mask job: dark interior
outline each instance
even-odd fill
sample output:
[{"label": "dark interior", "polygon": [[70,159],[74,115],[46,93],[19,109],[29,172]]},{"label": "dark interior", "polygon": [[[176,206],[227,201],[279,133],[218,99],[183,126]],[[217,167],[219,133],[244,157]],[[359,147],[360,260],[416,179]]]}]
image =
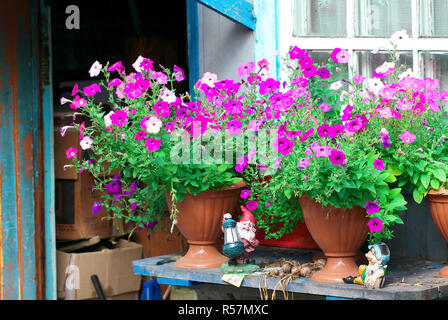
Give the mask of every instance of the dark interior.
[{"label": "dark interior", "polygon": [[[55,110],[60,110],[59,99],[64,93],[71,92],[72,84],[78,82],[96,80],[90,77],[88,72],[92,64],[97,60],[104,65],[108,62],[112,64],[118,61],[122,61],[128,73],[135,71],[132,67],[132,63],[141,55],[154,61],[155,70],[160,69],[159,64],[171,69],[175,64],[183,69],[188,78],[186,15],[186,5],[173,5],[172,1],[127,0],[114,1],[97,0],[50,0],[52,11],[52,43],[54,102]],[[65,12],[68,5],[77,5],[80,13],[80,29],[67,29],[66,21],[70,14]],[[177,92],[184,92],[188,90],[188,79],[178,84]]]}]

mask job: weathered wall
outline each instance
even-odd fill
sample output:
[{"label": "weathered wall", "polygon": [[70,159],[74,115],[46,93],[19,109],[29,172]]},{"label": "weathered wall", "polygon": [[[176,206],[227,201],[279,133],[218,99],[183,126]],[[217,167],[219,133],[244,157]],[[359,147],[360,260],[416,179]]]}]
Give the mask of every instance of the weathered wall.
[{"label": "weathered wall", "polygon": [[38,288],[38,279],[40,271],[36,266],[36,256],[41,248],[36,238],[35,221],[39,214],[39,201],[37,168],[40,164],[36,156],[39,147],[37,138],[39,129],[38,110],[39,93],[37,89],[38,77],[37,59],[38,9],[36,0],[5,0],[0,2],[0,299],[35,299]]}]

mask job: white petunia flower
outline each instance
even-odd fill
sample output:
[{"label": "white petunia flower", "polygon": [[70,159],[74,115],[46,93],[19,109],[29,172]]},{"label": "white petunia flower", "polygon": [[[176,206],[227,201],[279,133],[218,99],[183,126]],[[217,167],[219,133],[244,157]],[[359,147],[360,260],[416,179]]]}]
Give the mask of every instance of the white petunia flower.
[{"label": "white petunia flower", "polygon": [[392,42],[396,44],[404,40],[406,40],[410,38],[405,29],[402,30],[398,31],[397,31],[393,34],[392,35],[390,39]]},{"label": "white petunia flower", "polygon": [[145,123],[145,127],[147,132],[152,134],[156,134],[159,133],[160,129],[162,126],[162,121],[156,117],[155,116],[151,116]]},{"label": "white petunia flower", "polygon": [[92,65],[89,71],[90,77],[95,77],[99,75],[101,71],[102,67],[102,65],[97,61],[95,61]]},{"label": "white petunia flower", "polygon": [[90,149],[91,145],[92,145],[93,141],[90,137],[86,136],[80,141],[80,145],[83,150],[85,150]]}]

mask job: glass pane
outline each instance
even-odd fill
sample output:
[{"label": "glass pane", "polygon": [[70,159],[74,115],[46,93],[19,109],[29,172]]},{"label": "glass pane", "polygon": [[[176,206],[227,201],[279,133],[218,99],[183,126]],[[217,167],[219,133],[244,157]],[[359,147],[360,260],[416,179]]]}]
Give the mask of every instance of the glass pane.
[{"label": "glass pane", "polygon": [[420,55],[422,63],[424,76],[433,78],[439,80],[439,85],[441,90],[448,90],[448,53],[438,53],[429,52],[427,53],[421,53]]},{"label": "glass pane", "polygon": [[[359,51],[355,53],[357,61],[356,69],[356,73],[364,76],[368,78],[372,78],[374,71],[379,74],[382,73],[386,73],[388,68],[383,64],[386,62],[392,62],[392,58],[391,58],[389,53],[383,52],[374,53],[370,51]],[[412,52],[408,51],[399,52],[399,57],[398,62],[395,66],[395,68],[400,68],[404,71],[408,69],[412,69],[413,63],[413,57]],[[386,80],[390,79],[390,77],[385,77]]]},{"label": "glass pane", "polygon": [[446,18],[446,14],[448,10],[448,0],[420,0],[420,30],[421,36],[426,37],[444,37],[448,36],[448,19]]},{"label": "glass pane", "polygon": [[355,2],[355,34],[358,36],[363,36],[390,37],[394,32],[405,29],[410,36],[412,33],[412,0],[360,0]]},{"label": "glass pane", "polygon": [[[328,63],[331,53],[330,51],[320,51],[312,50],[314,51],[310,51],[310,55],[316,63],[317,63],[321,66],[323,66]],[[348,73],[348,64],[339,64],[338,67],[338,75],[341,76],[345,73]]]},{"label": "glass pane", "polygon": [[346,36],[346,0],[295,0],[294,5],[294,36]]}]

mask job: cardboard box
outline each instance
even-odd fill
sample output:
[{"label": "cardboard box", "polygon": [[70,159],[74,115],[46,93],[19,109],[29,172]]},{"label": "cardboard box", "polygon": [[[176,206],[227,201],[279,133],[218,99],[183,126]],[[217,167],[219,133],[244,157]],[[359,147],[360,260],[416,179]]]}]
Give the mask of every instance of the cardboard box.
[{"label": "cardboard box", "polygon": [[132,222],[125,226],[121,220],[111,220],[106,218],[108,214],[104,206],[97,215],[93,215],[92,210],[93,205],[96,201],[103,202],[100,194],[93,188],[94,184],[94,178],[90,173],[86,172],[78,174],[74,168],[68,168],[64,169],[64,166],[72,164],[71,159],[67,159],[65,152],[70,147],[78,148],[78,159],[81,160],[84,155],[83,151],[80,147],[80,143],[79,132],[69,128],[66,132],[64,138],[60,134],[60,130],[62,126],[69,125],[73,120],[72,114],[68,113],[59,113],[55,118],[55,202],[56,226],[56,238],[59,240],[73,240],[88,239],[98,235],[102,238],[118,237],[128,233],[132,227]]},{"label": "cardboard box", "polygon": [[98,298],[97,294],[91,280],[91,275],[97,274],[105,296],[112,298],[120,295],[138,292],[140,290],[142,277],[133,273],[132,261],[142,259],[143,253],[143,248],[140,244],[122,239],[120,239],[117,245],[114,249],[108,249],[100,248],[96,251],[77,253],[71,253],[57,250],[57,290],[59,299],[66,299],[81,300]]}]

